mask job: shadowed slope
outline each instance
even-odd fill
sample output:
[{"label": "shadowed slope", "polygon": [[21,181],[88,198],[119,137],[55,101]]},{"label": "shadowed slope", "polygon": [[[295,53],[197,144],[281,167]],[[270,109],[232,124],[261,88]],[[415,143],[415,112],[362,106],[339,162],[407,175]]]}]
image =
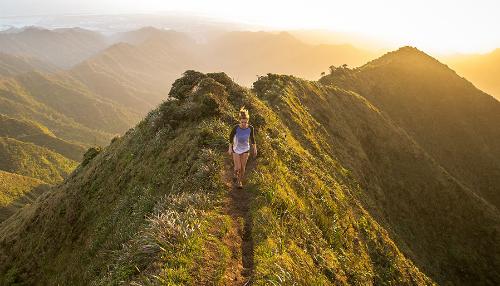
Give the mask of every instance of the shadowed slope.
[{"label": "shadowed slope", "polygon": [[390,53],[355,70],[339,69],[332,75],[323,78],[321,82],[335,84],[358,93],[387,115],[402,128],[429,153],[436,162],[465,186],[498,208],[500,207],[500,193],[498,187],[500,183],[500,141],[497,136],[500,132],[500,102],[489,95],[475,88],[470,82],[457,76],[455,72],[422,52],[410,47],[406,47]]}]

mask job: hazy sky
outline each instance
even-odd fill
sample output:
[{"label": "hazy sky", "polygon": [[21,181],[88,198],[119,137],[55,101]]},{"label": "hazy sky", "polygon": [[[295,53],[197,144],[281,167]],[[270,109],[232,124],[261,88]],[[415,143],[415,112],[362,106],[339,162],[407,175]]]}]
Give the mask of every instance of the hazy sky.
[{"label": "hazy sky", "polygon": [[59,0],[0,0],[0,17],[72,13],[150,13],[175,10],[233,15],[236,20],[257,21],[275,25],[282,29],[293,28],[326,28],[346,32],[352,31],[392,39],[395,46],[412,45],[422,50],[440,53],[460,52],[465,53],[486,53],[500,47],[500,0],[477,0],[473,1],[453,0],[422,0],[418,1],[390,0],[253,0],[246,1],[228,0]]}]

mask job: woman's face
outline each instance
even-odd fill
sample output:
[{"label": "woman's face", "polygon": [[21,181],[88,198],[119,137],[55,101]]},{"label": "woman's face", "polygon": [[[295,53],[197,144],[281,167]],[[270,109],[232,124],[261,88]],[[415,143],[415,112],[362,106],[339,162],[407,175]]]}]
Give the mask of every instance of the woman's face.
[{"label": "woman's face", "polygon": [[247,126],[248,124],[248,119],[240,119],[239,121],[241,126]]}]

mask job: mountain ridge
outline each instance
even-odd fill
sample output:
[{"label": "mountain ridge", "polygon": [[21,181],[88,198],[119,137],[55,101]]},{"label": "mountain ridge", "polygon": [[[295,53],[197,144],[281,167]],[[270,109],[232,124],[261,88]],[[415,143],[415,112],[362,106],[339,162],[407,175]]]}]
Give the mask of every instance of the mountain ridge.
[{"label": "mountain ridge", "polygon": [[[171,281],[214,283],[227,282],[228,266],[242,254],[226,241],[228,233],[237,233],[245,223],[227,219],[227,215],[216,210],[233,185],[223,180],[227,133],[234,123],[236,111],[243,105],[250,109],[253,124],[258,128],[259,155],[248,175],[247,188],[256,197],[250,201],[255,263],[250,278],[256,283],[286,281],[305,285],[337,282],[341,284],[390,283],[429,285],[433,283],[471,285],[479,282],[492,286],[498,281],[500,229],[497,184],[500,178],[499,149],[494,140],[499,133],[498,120],[498,103],[435,59],[411,47],[402,48],[354,69],[331,65],[330,73],[317,82],[271,73],[256,78],[252,91],[240,86],[225,73],[205,73],[188,70],[175,80],[168,93],[169,80],[178,69],[194,64],[208,68],[179,42],[171,42],[163,31],[157,38],[131,38],[137,45],[118,43],[67,71],[46,75],[36,71],[0,80],[3,109],[12,113],[10,106],[30,106],[69,124],[73,119],[62,116],[64,110],[78,110],[73,101],[62,107],[57,101],[69,92],[73,99],[86,99],[82,107],[106,101],[111,109],[97,109],[105,115],[88,118],[89,108],[79,113],[79,126],[99,128],[126,114],[148,113],[144,119],[104,149],[94,146],[85,153],[82,163],[63,181],[25,208],[0,225],[0,275],[24,283],[117,283],[121,281],[148,283],[155,275]],[[253,53],[275,53],[277,49],[297,40],[287,33],[271,36],[265,33],[249,34],[261,38],[262,50],[249,50]],[[176,239],[157,242],[154,238],[166,233]],[[4,146],[23,143],[8,137],[2,140]],[[299,60],[291,53],[281,55],[281,61]],[[324,46],[303,46],[304,54]],[[234,57],[249,54],[242,49],[234,49]],[[49,132],[58,136],[62,133],[52,125]],[[88,123],[103,118],[110,120],[97,125]],[[210,277],[201,277],[200,269],[208,270]],[[127,116],[120,128],[134,120]],[[152,102],[163,100],[156,109]]]},{"label": "mountain ridge", "polygon": [[[499,201],[496,183],[500,178],[498,174],[499,160],[498,144],[494,137],[500,132],[500,127],[496,123],[500,118],[500,102],[489,95],[477,89],[468,81],[458,76],[455,72],[431,57],[415,49],[407,47],[391,53],[356,70],[337,69],[332,76],[327,76],[320,81],[334,83],[357,92],[386,113],[411,136],[443,167],[466,186],[499,208]],[[384,87],[376,81],[386,81],[390,79],[394,84],[390,87]],[[405,56],[405,61],[398,61],[397,57]],[[421,85],[422,80],[427,85]]]},{"label": "mountain ridge", "polygon": [[[303,284],[385,284],[420,285],[449,284],[472,285],[479,283],[493,285],[498,281],[500,217],[496,208],[463,185],[446,171],[390,114],[357,92],[338,85],[331,86],[288,76],[272,74],[258,78],[252,91],[239,86],[224,73],[205,74],[187,70],[173,85],[169,93],[172,99],[162,103],[127,133],[93,155],[64,181],[41,198],[38,203],[26,208],[0,225],[1,273],[8,273],[20,282],[47,281],[54,283],[114,283],[118,281],[154,283],[158,278],[177,283],[230,283],[224,275],[231,272],[226,267],[243,256],[224,238],[244,224],[231,226],[225,214],[216,211],[232,186],[224,181],[228,133],[236,120],[237,111],[243,104],[250,110],[252,124],[258,129],[259,157],[254,161],[245,186],[255,196],[251,201],[251,225],[254,262],[250,276],[253,283],[283,282]],[[35,248],[41,251],[37,256],[30,256],[30,263],[15,262],[8,257],[32,252]],[[31,233],[32,244],[28,245],[19,233]],[[22,218],[26,223],[16,226],[14,222]],[[337,73],[351,73],[345,67]],[[404,59],[404,50],[395,54]]]},{"label": "mountain ridge", "polygon": [[[251,271],[252,283],[287,281],[303,284],[337,282],[342,284],[392,281],[432,285],[431,281],[403,256],[384,231],[349,193],[359,191],[351,175],[327,155],[320,157],[303,148],[273,110],[245,89],[237,85],[224,73],[206,74],[189,71],[174,83],[170,93],[175,100],[167,101],[151,112],[134,128],[100,152],[85,167],[80,166],[64,182],[31,206],[0,225],[0,245],[2,273],[8,273],[20,282],[49,281],[56,283],[75,283],[127,281],[143,281],[136,267],[143,273],[157,273],[162,280],[183,283],[229,283],[226,276],[228,259],[241,259],[238,249],[229,248],[224,238],[230,225],[225,224],[225,215],[217,211],[231,185],[222,185],[227,136],[237,109],[245,101],[259,130],[258,136],[260,155],[247,182],[247,187],[256,197],[250,202],[255,265]],[[8,259],[8,253],[31,253],[22,236],[17,234],[34,231],[33,247],[42,251],[30,263],[22,265]],[[174,240],[165,237],[166,248],[152,241],[158,232],[169,233]],[[177,217],[180,224],[157,228],[167,222],[169,217]],[[150,221],[152,225],[144,221],[144,215],[152,211],[154,215]],[[14,222],[22,218],[27,222],[23,225],[15,227]],[[59,230],[51,232],[53,225],[61,226]],[[70,257],[73,263],[61,263]],[[183,221],[194,228],[184,228]],[[108,262],[114,264],[112,268],[105,267]],[[119,176],[110,176],[110,170]],[[98,271],[89,271],[89,265]],[[49,273],[58,273],[52,279]],[[52,263],[43,263],[48,258]],[[45,271],[32,272],[40,268]]]}]

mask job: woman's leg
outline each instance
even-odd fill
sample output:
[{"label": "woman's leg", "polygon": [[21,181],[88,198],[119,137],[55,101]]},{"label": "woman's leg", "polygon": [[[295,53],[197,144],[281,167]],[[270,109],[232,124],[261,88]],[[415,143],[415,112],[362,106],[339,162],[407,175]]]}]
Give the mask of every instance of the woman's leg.
[{"label": "woman's leg", "polygon": [[239,172],[241,168],[241,155],[233,152],[234,168],[234,173],[237,177],[235,178],[239,178]]},{"label": "woman's leg", "polygon": [[243,177],[245,173],[245,169],[249,153],[244,153],[240,155],[240,169],[239,178],[239,182],[242,182]]}]

